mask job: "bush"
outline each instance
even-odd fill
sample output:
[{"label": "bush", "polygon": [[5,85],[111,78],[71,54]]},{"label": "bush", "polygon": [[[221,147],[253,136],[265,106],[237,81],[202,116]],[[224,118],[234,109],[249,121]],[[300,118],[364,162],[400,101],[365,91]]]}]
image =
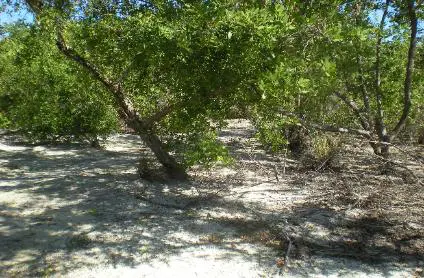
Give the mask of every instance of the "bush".
[{"label": "bush", "polygon": [[200,134],[190,134],[184,138],[178,143],[174,142],[173,149],[182,156],[182,161],[186,168],[197,164],[203,165],[208,168],[213,166],[217,164],[225,165],[229,165],[234,162],[225,146],[217,140],[216,132],[211,131]]},{"label": "bush", "polygon": [[114,101],[98,82],[93,82],[92,78],[77,65],[64,59],[50,39],[49,34],[35,28],[27,28],[23,26],[17,26],[11,32],[7,40],[0,41],[0,112],[0,129],[5,127],[18,130],[30,140],[46,142],[61,140],[85,140],[94,141],[99,136],[103,137],[118,129],[118,118],[114,106]]},{"label": "bush", "polygon": [[266,117],[262,117],[258,115],[254,115],[251,120],[256,129],[256,137],[259,141],[266,151],[273,153],[280,153],[286,150],[286,149],[290,144],[290,139],[288,135],[288,127],[293,125],[293,122],[289,119],[284,117],[278,120],[273,117],[272,119],[267,119]]},{"label": "bush", "polygon": [[312,137],[306,151],[303,154],[300,159],[303,166],[308,169],[312,169],[317,171],[321,170],[330,169],[338,169],[340,166],[340,161],[339,161],[342,144],[342,138],[339,136],[332,136],[319,134]]},{"label": "bush", "polygon": [[0,129],[7,128],[9,126],[10,122],[10,121],[4,114],[0,112]]},{"label": "bush", "polygon": [[310,137],[309,132],[306,128],[299,125],[291,125],[285,128],[286,132],[285,133],[287,138],[288,144],[288,148],[293,156],[297,158],[299,158],[307,151],[310,144]]}]

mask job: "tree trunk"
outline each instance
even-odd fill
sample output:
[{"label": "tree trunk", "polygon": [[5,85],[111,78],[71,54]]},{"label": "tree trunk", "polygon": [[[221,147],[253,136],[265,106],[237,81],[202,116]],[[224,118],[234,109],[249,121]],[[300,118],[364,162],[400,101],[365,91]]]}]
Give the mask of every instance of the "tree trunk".
[{"label": "tree trunk", "polygon": [[414,65],[416,53],[417,42],[418,22],[416,11],[419,8],[420,4],[415,8],[415,0],[409,0],[408,3],[408,14],[410,21],[410,26],[411,30],[409,43],[408,56],[406,70],[404,85],[403,100],[403,109],[402,114],[397,124],[393,130],[391,136],[391,140],[393,140],[405,126],[408,117],[411,109],[412,103],[412,85],[414,69]]},{"label": "tree trunk", "polygon": [[96,79],[102,83],[105,87],[114,97],[118,106],[118,111],[120,116],[128,126],[134,129],[141,139],[152,151],[158,160],[163,166],[170,177],[181,180],[186,179],[187,175],[184,169],[165,149],[163,144],[158,137],[152,130],[154,123],[160,120],[172,111],[172,105],[159,111],[150,117],[143,119],[136,110],[132,102],[127,96],[120,85],[114,84],[112,81],[101,75],[100,71],[71,48],[67,46],[61,33],[58,31],[58,36],[57,45],[59,49],[65,56],[79,64],[93,75]]},{"label": "tree trunk", "polygon": [[421,145],[424,145],[424,127],[418,132],[418,136],[417,143]]},{"label": "tree trunk", "polygon": [[380,142],[371,141],[370,144],[373,149],[374,153],[375,154],[381,156],[385,158],[388,158],[390,154],[390,146],[389,137],[387,136],[386,135],[385,139],[378,141]]},{"label": "tree trunk", "polygon": [[157,135],[150,131],[144,130],[134,125],[134,129],[140,137],[143,142],[151,149],[158,161],[162,164],[166,171],[169,176],[174,179],[181,180],[187,180],[188,176],[184,169],[165,149],[163,144]]}]

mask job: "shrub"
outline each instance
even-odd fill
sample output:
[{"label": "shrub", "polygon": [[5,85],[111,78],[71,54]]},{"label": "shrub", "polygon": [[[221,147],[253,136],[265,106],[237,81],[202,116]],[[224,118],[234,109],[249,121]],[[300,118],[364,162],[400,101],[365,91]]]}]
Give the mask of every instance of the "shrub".
[{"label": "shrub", "polygon": [[310,143],[307,148],[307,149],[301,157],[301,162],[304,167],[308,169],[312,169],[317,171],[321,170],[330,169],[335,169],[339,168],[340,164],[339,158],[342,145],[342,138],[339,136],[333,136],[318,134],[310,138]]}]

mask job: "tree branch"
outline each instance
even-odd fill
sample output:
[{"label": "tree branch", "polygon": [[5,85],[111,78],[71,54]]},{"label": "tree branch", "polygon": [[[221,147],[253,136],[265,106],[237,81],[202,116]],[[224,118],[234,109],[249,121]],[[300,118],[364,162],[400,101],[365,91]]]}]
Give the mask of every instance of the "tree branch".
[{"label": "tree branch", "polygon": [[358,55],[357,58],[358,69],[360,78],[361,87],[363,102],[365,109],[366,115],[367,113],[368,121],[369,125],[371,125],[371,118],[370,120],[371,111],[370,106],[369,95],[366,84],[364,76],[364,74],[362,66],[362,59],[360,55]]},{"label": "tree branch", "polygon": [[156,123],[160,121],[168,115],[174,110],[175,106],[175,104],[169,104],[159,109],[158,110],[158,111],[152,115],[149,116],[144,118],[144,121],[147,127],[151,128]]},{"label": "tree branch", "polygon": [[56,43],[59,50],[67,57],[72,60],[76,62],[88,71],[96,80],[100,82],[112,93],[119,104],[120,112],[125,114],[127,119],[138,118],[138,114],[134,109],[132,104],[121,89],[120,84],[115,84],[110,80],[102,75],[97,67],[93,64],[88,61],[83,57],[77,53],[74,49],[70,48],[66,43],[61,30],[61,26],[59,24],[57,34],[57,39]]},{"label": "tree branch", "polygon": [[[131,101],[127,98],[125,93],[122,88],[121,83],[115,83],[102,75],[97,67],[88,61],[67,45],[60,29],[58,29],[57,36],[57,46],[62,53],[66,56],[79,64],[89,72],[95,79],[99,81],[112,93],[119,104],[119,114],[128,120],[136,121],[143,126],[143,129],[151,129],[155,123],[156,123],[173,111],[175,105],[170,104],[157,110],[159,111],[143,119],[135,109]],[[118,81],[122,83],[122,80]]]},{"label": "tree branch", "polygon": [[411,99],[412,91],[412,81],[414,70],[414,62],[416,53],[417,37],[417,26],[418,22],[416,14],[416,10],[414,6],[414,0],[410,0],[408,3],[408,16],[409,14],[411,32],[408,53],[408,59],[406,68],[406,72],[404,84],[403,97],[403,109],[402,114],[390,137],[391,140],[395,138],[398,134],[404,127],[406,123],[407,118],[409,114],[412,103]]},{"label": "tree branch", "polygon": [[364,137],[368,139],[371,139],[371,135],[369,131],[365,130],[364,130],[349,128],[338,127],[329,125],[320,125],[312,123],[311,123],[307,125],[315,129],[328,132],[341,133],[346,133],[359,135]]},{"label": "tree branch", "polygon": [[35,14],[37,16],[42,12],[43,6],[43,2],[40,0],[26,0],[26,2],[29,7]]},{"label": "tree branch", "polygon": [[380,22],[379,27],[377,34],[376,52],[375,71],[375,79],[376,101],[377,105],[376,126],[378,134],[381,140],[386,137],[386,128],[385,128],[382,102],[381,79],[381,70],[380,66],[381,62],[380,51],[381,53],[382,36],[383,30],[384,32],[385,21],[388,14],[388,10],[391,0],[386,0],[384,11]]},{"label": "tree branch", "polygon": [[279,110],[280,114],[285,116],[292,117],[298,120],[303,127],[315,129],[328,132],[357,134],[364,137],[367,139],[371,140],[372,138],[370,131],[358,129],[350,128],[339,127],[328,125],[323,125],[309,122],[300,116],[294,113],[282,110]]},{"label": "tree branch", "polygon": [[339,92],[335,92],[334,94],[344,102],[353,112],[356,117],[360,122],[363,129],[368,130],[370,130],[370,126],[366,118],[363,117],[359,108],[355,102]]}]

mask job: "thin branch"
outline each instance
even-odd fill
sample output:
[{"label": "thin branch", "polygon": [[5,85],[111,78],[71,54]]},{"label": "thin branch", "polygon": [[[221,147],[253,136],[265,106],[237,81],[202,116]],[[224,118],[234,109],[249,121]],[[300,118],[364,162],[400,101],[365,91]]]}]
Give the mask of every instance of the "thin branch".
[{"label": "thin branch", "polygon": [[136,121],[143,126],[143,129],[150,129],[156,123],[173,111],[175,105],[171,104],[161,108],[157,112],[150,116],[142,119],[138,112],[134,108],[132,103],[125,95],[120,83],[116,83],[103,76],[98,68],[76,52],[76,51],[68,46],[67,45],[60,29],[60,25],[59,24],[57,35],[57,46],[62,53],[69,58],[75,61],[88,71],[95,79],[99,81],[110,91],[111,91],[119,103],[119,112],[126,120]]},{"label": "thin branch", "polygon": [[115,84],[110,80],[102,75],[97,67],[93,64],[88,61],[74,50],[67,45],[59,26],[58,25],[57,37],[57,41],[56,43],[59,50],[67,57],[72,60],[76,62],[88,71],[96,80],[100,82],[112,93],[119,104],[120,109],[120,114],[126,118],[134,118],[134,116],[139,115],[135,111],[131,102],[126,98],[119,85]]},{"label": "thin branch", "polygon": [[382,36],[384,29],[386,18],[388,14],[388,10],[391,0],[386,0],[384,11],[380,22],[379,27],[377,34],[376,52],[375,71],[375,88],[376,92],[377,112],[376,118],[377,130],[380,140],[386,136],[386,130],[383,117],[382,95],[381,86],[381,56],[380,58],[382,40],[383,36]]},{"label": "thin branch", "polygon": [[346,96],[339,92],[335,92],[334,94],[339,98],[352,110],[354,114],[360,122],[363,129],[364,128],[366,130],[370,130],[370,125],[367,120],[367,119],[363,117],[359,108],[355,102]]},{"label": "thin branch", "polygon": [[328,125],[323,125],[314,123],[310,123],[300,116],[294,113],[282,110],[279,110],[280,114],[285,116],[294,118],[299,121],[301,126],[303,126],[307,128],[311,128],[328,132],[357,134],[364,137],[367,139],[371,140],[372,136],[370,131],[358,129],[350,128],[339,127]]},{"label": "thin branch", "polygon": [[358,69],[360,77],[361,89],[362,94],[363,102],[368,119],[368,122],[371,126],[371,122],[370,117],[371,113],[370,104],[369,95],[366,84],[364,76],[362,61],[362,57],[359,55],[358,54],[357,59]]},{"label": "thin branch", "polygon": [[40,15],[43,9],[43,2],[40,0],[26,0],[26,2],[30,9],[34,12],[36,16]]},{"label": "thin branch", "polygon": [[343,133],[356,134],[364,137],[368,139],[371,139],[371,135],[369,131],[365,130],[364,130],[349,128],[338,127],[329,125],[320,125],[312,123],[307,125],[315,129],[324,131],[328,132]]},{"label": "thin branch", "polygon": [[168,115],[173,111],[174,111],[175,105],[176,104],[169,104],[165,106],[160,108],[159,107],[157,112],[149,116],[144,118],[144,121],[147,127],[151,128],[156,123],[160,121]]},{"label": "thin branch", "polygon": [[98,68],[93,64],[89,62],[75,51],[75,50],[69,47],[66,42],[60,29],[57,33],[57,39],[56,43],[59,50],[67,57],[76,62],[88,71],[95,79],[99,81],[108,88],[114,90],[118,88],[108,79],[102,76]]},{"label": "thin branch", "polygon": [[393,130],[390,137],[392,141],[398,134],[404,127],[406,123],[407,118],[409,114],[412,103],[411,101],[412,89],[412,81],[414,69],[414,62],[416,53],[417,37],[417,28],[418,22],[416,14],[416,10],[414,4],[414,0],[410,0],[408,3],[408,13],[410,21],[410,26],[411,30],[409,47],[408,54],[408,59],[406,68],[406,72],[404,84],[403,97],[403,109],[402,114],[396,126]]}]

